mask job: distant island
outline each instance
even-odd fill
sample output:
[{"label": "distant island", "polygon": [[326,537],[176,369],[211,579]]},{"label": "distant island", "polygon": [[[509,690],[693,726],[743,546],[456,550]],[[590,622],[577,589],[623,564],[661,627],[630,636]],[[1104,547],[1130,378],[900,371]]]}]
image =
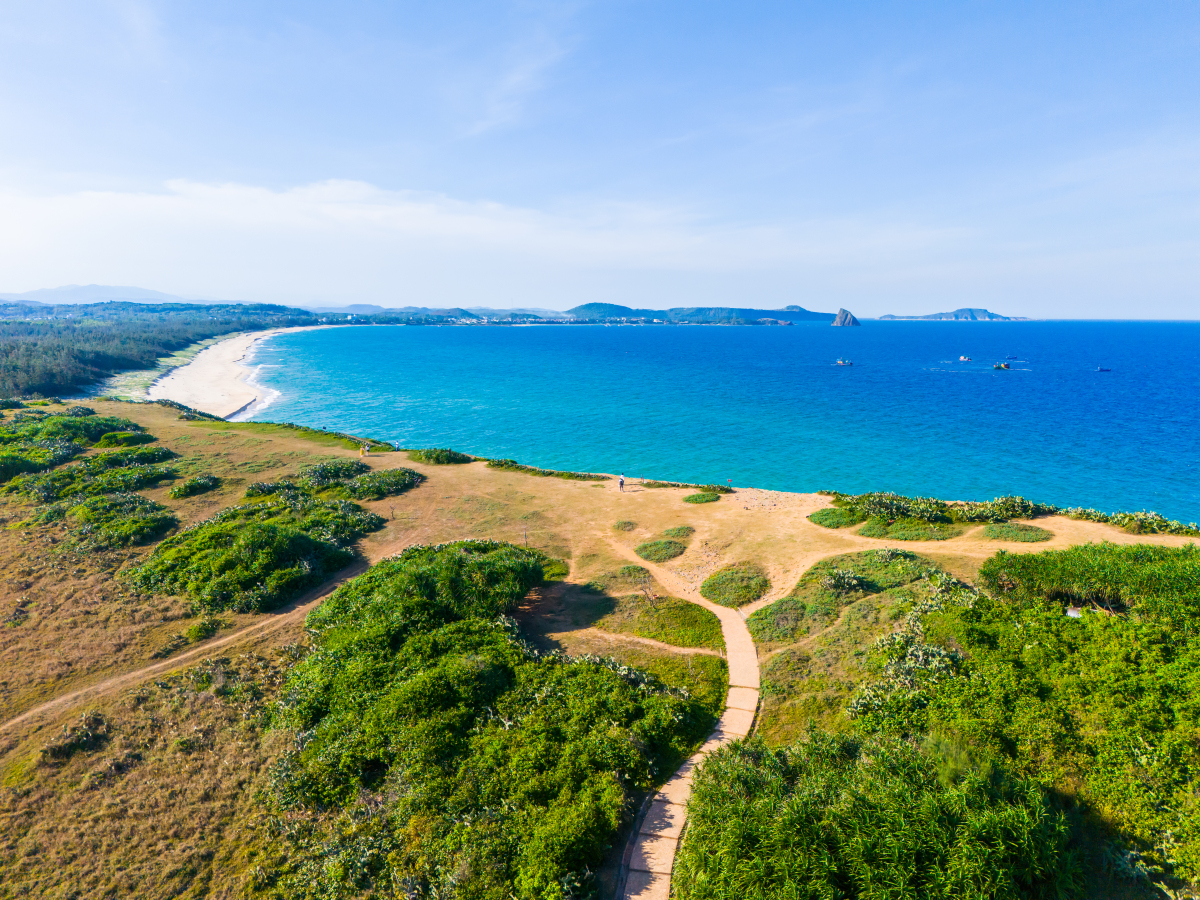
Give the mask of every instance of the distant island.
[{"label": "distant island", "polygon": [[832,322],[836,315],[832,313],[810,311],[794,304],[780,310],[720,307],[703,307],[675,308],[664,310],[636,309],[614,304],[602,303],[588,303],[571,309],[566,312],[576,320],[693,324],[790,324],[794,322],[823,321]]},{"label": "distant island", "polygon": [[878,318],[882,320],[911,320],[932,321],[936,320],[957,321],[1030,321],[1021,317],[1009,317],[978,308],[961,308],[950,312],[944,312],[918,316],[883,315]]}]

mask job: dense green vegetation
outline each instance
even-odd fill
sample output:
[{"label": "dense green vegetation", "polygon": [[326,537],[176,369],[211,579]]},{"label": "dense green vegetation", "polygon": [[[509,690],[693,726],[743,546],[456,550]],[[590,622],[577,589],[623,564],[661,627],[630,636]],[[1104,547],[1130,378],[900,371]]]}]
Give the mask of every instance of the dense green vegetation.
[{"label": "dense green vegetation", "polygon": [[818,511],[809,517],[813,522],[830,528],[844,527],[868,520],[880,520],[887,524],[902,521],[920,521],[932,524],[967,523],[1000,523],[1015,519],[1027,519],[1059,514],[1074,518],[1113,524],[1131,533],[1166,533],[1186,535],[1200,535],[1200,526],[1173,521],[1153,512],[1107,514],[1089,509],[1065,509],[1033,502],[1021,497],[1007,496],[984,502],[973,501],[949,503],[934,498],[910,497],[884,492],[849,495],[836,492],[821,491],[831,498],[835,509],[843,511],[843,515],[837,515],[831,510]]},{"label": "dense green vegetation", "polygon": [[639,557],[652,562],[666,562],[683,554],[687,549],[685,545],[677,541],[661,539],[642,543],[636,547],[635,551]]},{"label": "dense green vegetation", "polygon": [[194,410],[189,409],[171,401],[156,401],[162,405],[182,410],[180,418],[200,422],[207,428],[217,431],[271,435],[290,432],[295,433],[314,443],[355,450],[366,447],[372,452],[392,452],[396,449],[389,443],[369,438],[364,438],[344,433],[286,423],[256,422],[231,422]]},{"label": "dense green vegetation", "polygon": [[99,448],[107,448],[130,447],[155,442],[156,438],[145,432],[117,431],[104,434],[95,446]]},{"label": "dense green vegetation", "polygon": [[847,527],[862,521],[853,511],[836,507],[817,510],[808,516],[809,520],[820,526],[833,529]]},{"label": "dense green vegetation", "polygon": [[700,587],[700,593],[705,598],[720,605],[735,608],[758,600],[769,590],[770,582],[762,568],[756,564],[743,562],[726,566],[706,579]]},{"label": "dense green vegetation", "polygon": [[353,557],[347,547],[360,536],[383,526],[383,519],[346,500],[320,500],[310,492],[292,486],[267,495],[262,501],[232,507],[160,543],[142,565],[127,573],[131,583],[145,590],[187,596],[200,611],[265,611],[283,604],[348,565]]},{"label": "dense green vegetation", "polygon": [[814,731],[805,740],[783,749],[770,750],[760,741],[739,742],[713,752],[698,770],[688,808],[688,826],[675,861],[672,895],[683,900],[766,900],[770,898],[942,898],[948,900],[967,898],[1052,898],[1070,896],[1080,878],[1079,865],[1068,846],[1068,830],[1064,818],[1031,781],[965,767],[951,772],[944,762],[901,741],[825,735]]},{"label": "dense green vegetation", "polygon": [[1053,537],[1053,533],[1045,529],[1020,523],[991,523],[984,527],[983,532],[985,539],[1014,542],[1041,542],[1049,540]]},{"label": "dense green vegetation", "polygon": [[401,889],[408,896],[547,900],[587,896],[595,890],[593,874],[631,811],[631,798],[660,781],[711,727],[715,716],[704,705],[635,670],[607,661],[538,654],[528,647],[505,615],[541,577],[540,553],[495,542],[465,542],[436,547],[412,547],[343,587],[308,617],[313,649],[291,674],[277,721],[296,735],[296,743],[273,777],[268,799],[278,816],[278,842],[253,887],[261,894],[284,898],[388,896]]},{"label": "dense green vegetation", "polygon": [[317,320],[311,313],[281,306],[259,305],[141,304],[117,302],[67,306],[23,306],[11,303],[0,305],[0,396],[66,395],[121,370],[151,368],[157,359],[201,340],[224,334],[275,327],[314,324]]},{"label": "dense green vegetation", "polygon": [[711,492],[703,492],[684,496],[683,501],[687,503],[698,504],[716,502],[720,497],[719,493]]},{"label": "dense green vegetation", "polygon": [[600,474],[562,471],[537,468],[520,464],[510,459],[492,459],[487,462],[487,467],[492,468],[523,473],[543,477],[555,477],[569,480],[592,481],[605,481],[610,480],[609,476]]},{"label": "dense green vegetation", "polygon": [[441,465],[454,464],[464,464],[474,461],[474,457],[451,449],[441,448],[426,448],[409,450],[409,458],[416,462]]},{"label": "dense green vegetation", "polygon": [[[1085,822],[1107,823],[1108,836],[1095,852],[1097,866],[1111,862],[1134,876],[1169,884],[1200,878],[1200,681],[1200,637],[1196,626],[1200,603],[1200,552],[1195,549],[1091,544],[1060,551],[1015,555],[1001,552],[984,564],[979,577],[989,593],[983,595],[949,581],[876,649],[881,678],[864,687],[849,709],[861,731],[915,738],[939,734],[986,763],[1036,781],[1080,804]],[[1083,607],[1082,612],[1066,616],[1067,607]]]},{"label": "dense green vegetation", "polygon": [[219,478],[209,475],[191,476],[181,483],[172,487],[169,492],[169,496],[175,499],[180,499],[205,493],[218,488],[221,482]]},{"label": "dense green vegetation", "polygon": [[[357,460],[335,460],[306,467],[300,471],[299,487],[319,492],[337,487],[342,495],[357,500],[376,500],[401,494],[423,481],[425,476],[406,468],[373,470],[366,464]],[[275,485],[260,483],[251,486],[253,493],[260,496],[296,487],[290,482],[281,482]]]},{"label": "dense green vegetation", "polygon": [[911,518],[890,521],[879,518],[871,518],[857,531],[859,535],[872,538],[911,541],[931,541],[946,540],[960,535],[966,530],[962,525],[926,521],[921,519]]},{"label": "dense green vegetation", "polygon": [[174,469],[153,464],[173,458],[175,454],[164,447],[144,447],[124,450],[109,451],[86,458],[80,462],[47,472],[19,476],[10,480],[3,489],[5,493],[25,495],[45,503],[79,495],[96,496],[104,494],[129,492],[153,485],[174,476]]},{"label": "dense green vegetation", "polygon": [[72,499],[55,503],[40,510],[32,521],[40,523],[63,521],[68,527],[69,535],[75,545],[84,550],[108,549],[146,543],[159,537],[177,524],[176,518],[163,506],[137,494],[124,492],[106,495],[87,497],[77,496]]}]

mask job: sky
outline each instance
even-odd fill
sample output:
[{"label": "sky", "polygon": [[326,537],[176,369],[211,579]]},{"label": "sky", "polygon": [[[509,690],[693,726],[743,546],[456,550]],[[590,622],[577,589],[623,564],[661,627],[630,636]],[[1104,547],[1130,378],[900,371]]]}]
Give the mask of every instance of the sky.
[{"label": "sky", "polygon": [[861,316],[928,313],[967,306],[1038,318],[1200,318],[1200,2],[732,3],[619,0],[608,2],[255,2],[0,0],[0,293],[88,283],[134,285],[187,297],[316,305],[567,307],[594,301],[653,308],[707,305],[849,309]]}]

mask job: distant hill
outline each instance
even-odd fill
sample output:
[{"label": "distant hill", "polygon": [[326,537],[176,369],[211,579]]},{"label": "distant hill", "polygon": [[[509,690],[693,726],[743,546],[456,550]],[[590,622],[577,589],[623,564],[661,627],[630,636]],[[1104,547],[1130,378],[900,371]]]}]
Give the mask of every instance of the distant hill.
[{"label": "distant hill", "polygon": [[115,301],[139,303],[193,303],[206,301],[180,297],[152,290],[129,286],[75,285],[39,289],[22,293],[0,293],[0,300],[51,305],[86,304]]},{"label": "distant hill", "polygon": [[919,316],[908,316],[886,315],[880,316],[880,320],[941,320],[964,321],[1028,321],[1019,317],[1009,317],[993,313],[985,309],[973,308],[962,308],[949,312],[944,312]]},{"label": "distant hill", "polygon": [[656,319],[667,322],[693,324],[753,323],[763,319],[781,322],[821,321],[832,322],[836,314],[810,311],[798,306],[790,306],[782,310],[772,310],[745,308],[711,307],[673,308],[665,310],[637,309],[614,304],[600,303],[587,303],[567,311],[572,317],[586,319]]}]

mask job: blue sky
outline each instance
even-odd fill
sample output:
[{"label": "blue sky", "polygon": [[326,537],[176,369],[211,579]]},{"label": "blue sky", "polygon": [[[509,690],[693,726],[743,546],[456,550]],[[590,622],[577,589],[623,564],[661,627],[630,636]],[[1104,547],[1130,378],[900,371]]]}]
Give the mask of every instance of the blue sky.
[{"label": "blue sky", "polygon": [[590,300],[645,306],[725,305],[847,307],[860,315],[928,312],[971,305],[1036,317],[1200,318],[1200,4],[1188,3],[829,3],[583,2],[457,3],[57,2],[0,6],[0,292],[73,283],[133,284],[187,296],[286,302],[569,307]]}]

